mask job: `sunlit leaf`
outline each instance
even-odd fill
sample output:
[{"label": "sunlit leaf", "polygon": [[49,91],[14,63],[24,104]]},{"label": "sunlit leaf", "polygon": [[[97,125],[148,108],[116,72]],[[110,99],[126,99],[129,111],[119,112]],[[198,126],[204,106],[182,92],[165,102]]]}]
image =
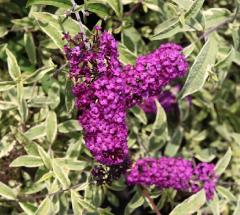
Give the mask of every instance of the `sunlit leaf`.
[{"label": "sunlit leaf", "polygon": [[28,0],[27,2],[27,6],[35,5],[37,4],[46,5],[50,5],[58,7],[65,9],[69,9],[72,5],[70,0]]},{"label": "sunlit leaf", "polygon": [[160,103],[156,100],[157,112],[155,121],[152,127],[150,136],[149,137],[149,149],[152,150],[156,150],[160,148],[166,139],[168,132],[167,125],[167,121],[166,114],[163,108]]},{"label": "sunlit leaf", "polygon": [[13,161],[12,162],[10,165],[12,167],[23,167],[21,166],[28,167],[36,167],[43,166],[44,164],[41,158],[37,156],[28,155],[25,155],[21,156],[17,158]]},{"label": "sunlit leaf", "polygon": [[229,164],[232,156],[232,152],[231,148],[229,148],[225,155],[217,162],[215,169],[217,175],[220,176],[223,172],[224,174],[224,172]]},{"label": "sunlit leaf", "polygon": [[71,191],[71,198],[72,206],[74,214],[75,215],[80,215],[82,214],[84,210],[80,204],[79,202],[80,196],[76,191],[72,190]]},{"label": "sunlit leaf", "polygon": [[194,93],[202,88],[208,76],[208,71],[209,67],[213,66],[215,62],[215,59],[216,55],[218,48],[217,50],[218,45],[216,40],[215,37],[211,36],[205,44],[202,49],[199,53],[194,62],[190,70],[186,81],[180,93],[182,99],[183,98]]},{"label": "sunlit leaf", "polygon": [[68,133],[77,131],[81,131],[82,129],[82,128],[79,123],[78,120],[70,120],[63,122],[58,125],[58,131],[61,133]]},{"label": "sunlit leaf", "polygon": [[41,203],[37,210],[34,214],[35,215],[51,215],[53,213],[51,199],[50,201],[49,197],[46,197]]},{"label": "sunlit leaf", "polygon": [[16,195],[10,187],[1,182],[0,183],[0,196],[1,196],[7,199],[14,200],[16,199]]},{"label": "sunlit leaf", "polygon": [[27,202],[20,202],[19,204],[23,211],[28,215],[34,215],[35,211],[36,213],[37,207],[34,206],[34,205]]},{"label": "sunlit leaf", "polygon": [[20,79],[21,75],[20,67],[19,66],[17,62],[17,60],[13,53],[8,49],[6,49],[7,59],[8,67],[9,75],[10,75],[12,79],[16,81],[16,80]]},{"label": "sunlit leaf", "polygon": [[13,81],[2,81],[4,82],[0,82],[0,93],[2,91],[6,91],[11,89],[16,86],[16,83]]},{"label": "sunlit leaf", "polygon": [[47,139],[51,144],[55,141],[57,133],[57,117],[55,112],[51,111],[48,114],[46,121],[46,133]]},{"label": "sunlit leaf", "polygon": [[71,183],[68,177],[68,174],[66,170],[65,172],[61,165],[56,161],[58,160],[53,159],[52,162],[53,171],[56,177],[63,187],[65,189],[69,187]]},{"label": "sunlit leaf", "polygon": [[37,59],[36,58],[36,49],[33,36],[32,33],[28,32],[27,31],[24,35],[24,43],[27,54],[29,59],[32,64],[35,64]]},{"label": "sunlit leaf", "polygon": [[184,215],[189,214],[189,215],[194,213],[198,211],[203,205],[206,201],[205,192],[206,191],[202,190],[197,193],[191,196],[187,199],[183,201],[183,202],[179,204],[173,209],[169,215]]}]

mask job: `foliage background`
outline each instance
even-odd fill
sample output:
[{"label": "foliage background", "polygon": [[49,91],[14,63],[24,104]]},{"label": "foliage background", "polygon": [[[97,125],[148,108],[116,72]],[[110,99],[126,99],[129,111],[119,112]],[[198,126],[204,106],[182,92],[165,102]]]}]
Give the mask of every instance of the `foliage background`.
[{"label": "foliage background", "polygon": [[[0,214],[103,214],[154,214],[151,203],[140,187],[126,187],[123,177],[112,185],[96,186],[92,181],[90,172],[95,162],[83,143],[82,129],[77,121],[77,114],[71,94],[71,84],[67,77],[68,67],[62,50],[64,43],[62,36],[63,30],[75,35],[79,30],[79,25],[75,19],[70,0],[0,0],[0,165]],[[79,6],[75,9],[80,12],[88,35],[97,23],[112,32],[119,43],[120,59],[125,64],[133,64],[138,55],[150,52],[166,41],[173,41],[182,45],[191,67],[186,81],[180,80],[184,86],[178,97],[179,112],[166,114],[160,105],[156,116],[147,116],[140,108],[136,107],[129,111],[129,145],[133,160],[146,156],[181,156],[187,159],[217,163],[216,170],[220,176],[216,194],[213,201],[207,202],[202,192],[194,195],[167,190],[159,190],[153,187],[148,188],[148,193],[162,213],[174,215],[187,214],[229,214],[240,215],[240,162],[240,78],[239,74],[240,64],[240,27],[239,0],[142,0],[86,0],[76,2]],[[192,95],[192,106],[184,99],[187,95]]]}]

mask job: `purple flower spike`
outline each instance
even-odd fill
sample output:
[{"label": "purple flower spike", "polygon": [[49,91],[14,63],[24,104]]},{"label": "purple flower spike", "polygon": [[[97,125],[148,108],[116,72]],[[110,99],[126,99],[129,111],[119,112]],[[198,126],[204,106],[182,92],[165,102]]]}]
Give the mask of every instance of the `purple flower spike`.
[{"label": "purple flower spike", "polygon": [[186,74],[188,68],[188,64],[182,52],[182,47],[178,45],[172,43],[168,43],[162,46],[158,49],[151,53],[147,55],[138,57],[137,61],[135,66],[128,65],[124,67],[124,71],[123,75],[126,82],[126,90],[125,90],[127,102],[126,103],[129,108],[137,104],[141,104],[142,101],[152,96],[158,96],[162,90],[162,88],[172,80],[173,80]]},{"label": "purple flower spike", "polygon": [[155,185],[161,189],[166,188],[171,188],[184,191],[191,192],[197,192],[202,188],[205,190],[207,199],[209,200],[213,198],[214,192],[216,188],[217,179],[218,179],[214,170],[214,165],[206,163],[200,163],[195,168],[192,161],[187,160],[179,158],[173,158],[161,157],[160,159],[150,158],[139,159],[128,173],[127,172],[126,179],[129,185]]},{"label": "purple flower spike", "polygon": [[76,107],[80,110],[79,121],[83,128],[86,145],[97,161],[106,165],[114,165],[122,163],[128,155],[126,115],[126,101],[124,93],[125,87],[125,82],[120,76],[122,70],[122,66],[118,60],[117,41],[107,32],[98,32],[94,37],[94,42],[89,50],[81,38],[81,33],[72,39],[69,35],[64,37],[68,40],[68,44],[65,48],[66,55],[69,61],[70,67],[70,76],[74,83],[72,91],[76,99]]}]

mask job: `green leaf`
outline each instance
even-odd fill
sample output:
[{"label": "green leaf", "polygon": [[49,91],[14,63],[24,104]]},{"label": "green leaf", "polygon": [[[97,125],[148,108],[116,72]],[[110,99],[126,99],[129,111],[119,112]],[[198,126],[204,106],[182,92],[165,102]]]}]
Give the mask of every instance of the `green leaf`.
[{"label": "green leaf", "polygon": [[139,118],[139,121],[145,125],[147,124],[147,117],[145,113],[140,107],[136,106],[130,109],[130,110],[134,115],[138,120]]},{"label": "green leaf", "polygon": [[28,187],[24,190],[24,194],[27,195],[29,195],[37,193],[45,189],[46,187],[46,183],[38,183],[40,184],[35,183],[33,184],[29,187]]},{"label": "green leaf", "polygon": [[174,17],[174,18],[169,19],[158,25],[154,31],[154,35],[151,38],[151,40],[160,40],[171,37],[178,33],[182,31],[182,32],[188,29],[182,28],[182,27],[178,17]]},{"label": "green leaf", "polygon": [[104,19],[109,15],[109,9],[106,5],[99,3],[93,3],[89,2],[91,3],[87,3],[85,6],[87,10],[96,14],[100,17]]},{"label": "green leaf", "polygon": [[40,80],[48,73],[54,69],[54,67],[52,66],[45,66],[41,68],[40,68],[24,79],[24,81],[26,84],[30,84],[36,82]]},{"label": "green leaf", "polygon": [[60,164],[59,164],[57,160],[53,159],[52,162],[53,171],[56,177],[63,187],[65,189],[69,187],[71,183],[68,177],[68,175],[67,171],[64,171],[64,170]]},{"label": "green leaf", "polygon": [[190,45],[184,48],[183,51],[184,56],[187,58],[191,55],[195,48],[195,45],[194,44],[190,44]]},{"label": "green leaf", "polygon": [[138,193],[140,192],[136,192],[135,194],[129,202],[126,207],[124,213],[124,215],[130,215],[134,210],[143,205],[144,201],[144,197],[143,196]]},{"label": "green leaf", "polygon": [[232,35],[234,47],[236,51],[240,51],[240,27],[239,23],[234,23],[232,26],[231,31],[232,29]]},{"label": "green leaf", "polygon": [[101,215],[115,215],[109,211],[112,209],[106,208],[105,209],[99,208],[98,210],[100,214]]},{"label": "green leaf", "polygon": [[26,123],[24,122],[26,122],[28,118],[28,112],[29,114],[28,109],[27,103],[25,99],[22,99],[20,104],[19,105],[19,110],[22,120],[22,122]]},{"label": "green leaf", "polygon": [[229,19],[229,17],[231,14],[231,13],[228,9],[224,8],[210,8],[210,9],[203,11],[203,15],[205,19],[205,30],[212,28],[216,26]]},{"label": "green leaf", "polygon": [[59,98],[57,95],[55,98],[48,96],[49,97],[43,96],[37,96],[33,97],[30,101],[29,106],[34,107],[43,108],[48,106],[55,105],[57,102],[58,104]]},{"label": "green leaf", "polygon": [[239,145],[240,145],[240,134],[238,133],[233,132],[232,134],[231,132],[231,136],[235,142]]},{"label": "green leaf", "polygon": [[57,134],[57,117],[55,112],[51,111],[48,114],[46,121],[46,131],[47,139],[51,144],[55,141]]},{"label": "green leaf", "polygon": [[[59,49],[63,50],[63,47],[66,41],[62,40],[63,35],[63,32],[68,32],[72,35],[76,35],[79,31],[79,23],[68,16],[67,20],[64,15],[57,16],[46,12],[33,12],[32,15],[38,22],[39,25],[42,31],[49,36]],[[89,34],[89,30],[84,26],[84,30],[85,29],[87,34]]]},{"label": "green leaf", "polygon": [[79,201],[80,205],[87,211],[92,213],[96,212],[96,207],[88,201],[82,198],[80,198]]},{"label": "green leaf", "polygon": [[[8,30],[7,26],[1,25],[0,28],[0,38],[3,38],[7,33],[8,35]],[[1,24],[2,24],[2,23],[1,22]]]},{"label": "green leaf", "polygon": [[65,104],[67,112],[70,113],[74,108],[74,98],[72,92],[72,81],[68,79],[66,80],[65,91]]},{"label": "green leaf", "polygon": [[167,119],[166,114],[163,108],[160,103],[156,100],[157,112],[155,121],[152,127],[151,133],[149,137],[149,150],[155,150],[160,148],[166,139],[168,135],[167,123]]},{"label": "green leaf", "polygon": [[32,167],[36,167],[43,166],[44,164],[41,158],[37,156],[28,155],[25,155],[21,156],[12,161],[12,164],[11,162],[10,167],[22,167],[22,166],[31,168]]},{"label": "green leaf", "polygon": [[6,91],[11,89],[16,86],[16,82],[12,81],[2,81],[4,82],[0,82],[0,93],[2,91]]},{"label": "green leaf", "polygon": [[228,148],[227,152],[226,153],[217,163],[215,167],[216,174],[219,176],[225,171],[230,162],[232,156],[232,152],[231,148]]},{"label": "green leaf", "polygon": [[54,178],[54,173],[51,171],[48,172],[41,177],[37,182],[34,183],[37,184],[41,184],[43,182],[47,181],[47,180],[52,178],[53,176]]},{"label": "green leaf", "polygon": [[27,138],[31,140],[33,140],[41,138],[45,136],[46,136],[46,128],[45,123],[42,123],[40,124],[30,128],[29,130],[24,133]]},{"label": "green leaf", "polygon": [[107,199],[110,204],[116,207],[119,207],[120,203],[119,204],[119,199],[117,197],[113,192],[109,191],[107,193]]},{"label": "green leaf", "polygon": [[0,101],[0,110],[8,110],[17,108],[17,104],[13,102],[4,101]]},{"label": "green leaf", "polygon": [[37,148],[38,146],[38,151],[41,158],[45,166],[49,169],[51,168],[51,160],[49,155],[42,147],[38,145]]},{"label": "green leaf", "polygon": [[58,48],[62,49],[64,45],[64,41],[62,39],[62,34],[63,30],[60,29],[59,22],[60,22],[57,17],[51,14],[45,13],[35,12],[31,14],[38,22],[39,25],[42,31],[48,35],[58,47]]},{"label": "green leaf", "polygon": [[195,0],[189,9],[185,14],[185,19],[186,21],[192,19],[190,18],[194,18],[199,12],[203,5],[205,0]]},{"label": "green leaf", "polygon": [[234,211],[233,215],[239,215],[240,213],[240,199],[238,199],[236,207]]},{"label": "green leaf", "polygon": [[136,59],[136,55],[128,49],[127,49],[126,45],[125,47],[122,43],[119,43],[118,49],[119,53],[120,57],[119,55],[120,61],[124,64],[133,64],[131,65],[135,64]]},{"label": "green leaf", "polygon": [[32,5],[36,5],[40,4],[45,5],[50,5],[61,8],[65,9],[69,9],[72,5],[70,1],[71,0],[28,0],[27,3],[27,7],[31,6]]},{"label": "green leaf", "polygon": [[37,147],[32,141],[28,139],[26,135],[20,131],[20,130],[13,126],[10,127],[13,134],[18,142],[19,143],[23,145],[24,147],[24,148],[28,154],[33,155],[37,155],[38,157],[38,152]]},{"label": "green leaf", "polygon": [[216,55],[218,48],[216,47],[218,47],[216,39],[212,36],[211,36],[201,50],[195,60],[190,70],[186,81],[181,91],[179,96],[182,98],[194,93],[202,88],[208,76],[208,70],[215,62]]},{"label": "green leaf", "polygon": [[19,204],[22,210],[28,215],[34,215],[34,214],[37,209],[34,205],[27,202],[20,202]]},{"label": "green leaf", "polygon": [[229,201],[237,201],[237,200],[236,198],[230,190],[222,186],[218,185],[216,189],[217,189],[217,191],[221,196],[225,198]]},{"label": "green leaf", "polygon": [[232,47],[228,54],[227,54],[225,58],[218,62],[215,66],[218,71],[218,78],[221,84],[225,80],[228,73],[229,69],[231,66],[235,56],[235,51],[233,47]]},{"label": "green leaf", "polygon": [[80,136],[77,141],[74,139],[71,140],[66,154],[67,156],[67,157],[75,159],[77,159],[79,155],[82,148],[83,144],[84,141],[82,136]]},{"label": "green leaf", "polygon": [[151,10],[159,12],[161,12],[161,8],[159,6],[159,1],[157,0],[146,0],[141,3],[143,3],[143,7],[145,7],[145,6]]},{"label": "green leaf", "polygon": [[208,204],[210,208],[212,211],[213,215],[220,215],[220,205],[218,196],[216,192],[215,191],[214,197]]},{"label": "green leaf", "polygon": [[88,165],[89,164],[85,161],[79,161],[74,159],[68,158],[63,158],[59,159],[56,159],[61,166],[69,170],[78,171],[83,171]]},{"label": "green leaf", "polygon": [[182,8],[186,10],[190,10],[189,9],[191,6],[193,2],[192,0],[171,0],[180,6]]},{"label": "green leaf", "polygon": [[3,136],[0,142],[1,142],[0,147],[0,158],[2,158],[8,156],[10,152],[14,149],[14,145],[15,146],[17,142],[16,141],[12,141],[11,136],[11,134],[6,134],[8,135]]},{"label": "green leaf", "polygon": [[24,43],[27,54],[29,59],[31,63],[35,65],[36,63],[36,49],[33,37],[31,32],[26,32],[24,35]]},{"label": "green leaf", "polygon": [[18,104],[18,108],[21,118],[22,122],[25,123],[27,121],[28,117],[28,108],[26,100],[24,98],[24,89],[22,81],[21,81],[17,83],[17,96]]},{"label": "green leaf", "polygon": [[109,5],[115,12],[118,17],[122,17],[123,9],[123,8],[122,4],[120,0],[108,0],[107,2]]},{"label": "green leaf", "polygon": [[7,199],[12,200],[16,200],[16,196],[14,192],[13,192],[11,188],[4,184],[5,183],[0,182],[0,196],[1,196]]},{"label": "green leaf", "polygon": [[177,205],[171,212],[169,215],[184,215],[188,214],[188,215],[192,214],[196,212],[203,206],[206,201],[205,193],[204,190],[202,190],[197,193],[191,196],[187,199],[182,202],[182,203]]},{"label": "green leaf", "polygon": [[78,120],[69,120],[64,122],[63,122],[58,125],[58,131],[61,133],[68,133],[78,131],[82,131],[82,128],[79,123]]},{"label": "green leaf", "polygon": [[165,153],[164,153],[166,156],[173,157],[177,154],[177,152],[181,145],[181,143],[183,139],[183,129],[177,127],[172,136],[171,142],[168,143],[165,149]]},{"label": "green leaf", "polygon": [[2,43],[1,45],[0,43],[0,56],[1,56],[5,53],[7,46],[7,44],[6,43]]},{"label": "green leaf", "polygon": [[53,213],[51,200],[48,198],[50,197],[46,197],[41,203],[34,215],[52,215]]},{"label": "green leaf", "polygon": [[71,190],[71,198],[72,206],[74,214],[75,215],[81,215],[83,212],[84,211],[82,207],[79,203],[80,195],[78,194],[79,193],[73,190]]},{"label": "green leaf", "polygon": [[6,49],[7,58],[8,68],[9,73],[12,79],[15,81],[19,79],[20,79],[21,75],[20,67],[19,66],[15,57],[12,52],[8,49]]}]

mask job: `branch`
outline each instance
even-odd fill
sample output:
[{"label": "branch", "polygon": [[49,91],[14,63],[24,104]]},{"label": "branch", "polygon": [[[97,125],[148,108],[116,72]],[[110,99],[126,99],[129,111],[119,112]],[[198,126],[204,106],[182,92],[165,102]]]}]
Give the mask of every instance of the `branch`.
[{"label": "branch", "polygon": [[76,0],[71,0],[72,6],[73,6],[73,10],[75,14],[76,18],[79,23],[80,28],[80,32],[83,33],[83,38],[85,41],[86,37],[85,32],[81,19],[81,18],[79,14],[76,10],[77,5],[75,1]]},{"label": "branch", "polygon": [[195,43],[203,39],[213,32],[217,30],[221,27],[225,25],[226,24],[233,22],[237,17],[238,19],[239,6],[236,10],[234,15],[228,19],[211,28],[200,36],[198,40],[193,43]]},{"label": "branch", "polygon": [[147,190],[143,187],[142,188],[142,192],[145,198],[146,197],[147,198],[153,209],[156,214],[157,215],[161,215],[161,214],[153,200],[150,196]]},{"label": "branch", "polygon": [[64,63],[66,64],[61,65],[61,67],[55,70],[54,74],[52,75],[55,77],[57,77],[62,70],[68,65],[68,62]]}]

